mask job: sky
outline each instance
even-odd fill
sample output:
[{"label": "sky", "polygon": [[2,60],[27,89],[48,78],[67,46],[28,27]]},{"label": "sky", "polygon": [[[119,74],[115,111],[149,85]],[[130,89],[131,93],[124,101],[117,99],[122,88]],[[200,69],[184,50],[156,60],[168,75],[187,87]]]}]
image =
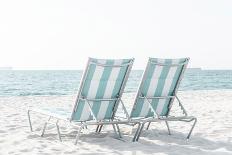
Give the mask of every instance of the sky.
[{"label": "sky", "polygon": [[88,57],[105,58],[135,58],[134,69],[142,69],[145,67],[148,57],[171,58],[190,57],[190,67],[200,67],[204,69],[232,69],[232,30],[232,0],[116,0],[53,0],[2,0],[0,3],[0,67],[12,66],[15,69],[84,69]]}]

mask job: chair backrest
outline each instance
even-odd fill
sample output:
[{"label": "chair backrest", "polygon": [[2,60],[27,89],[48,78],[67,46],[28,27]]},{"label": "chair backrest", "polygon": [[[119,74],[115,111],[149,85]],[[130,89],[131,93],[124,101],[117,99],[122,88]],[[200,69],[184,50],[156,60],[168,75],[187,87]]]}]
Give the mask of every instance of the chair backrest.
[{"label": "chair backrest", "polygon": [[157,116],[167,116],[175,96],[181,80],[183,76],[184,70],[186,69],[189,59],[190,58],[172,59],[167,59],[149,58],[146,69],[145,70],[137,94],[132,111],[130,117],[140,117],[144,118]]},{"label": "chair backrest", "polygon": [[82,77],[75,105],[73,111],[72,115],[71,120],[78,121],[84,121],[96,119],[98,120],[111,119],[114,117],[114,114],[118,106],[119,99],[120,99],[122,94],[132,66],[135,59],[99,59],[89,58],[86,69]]}]

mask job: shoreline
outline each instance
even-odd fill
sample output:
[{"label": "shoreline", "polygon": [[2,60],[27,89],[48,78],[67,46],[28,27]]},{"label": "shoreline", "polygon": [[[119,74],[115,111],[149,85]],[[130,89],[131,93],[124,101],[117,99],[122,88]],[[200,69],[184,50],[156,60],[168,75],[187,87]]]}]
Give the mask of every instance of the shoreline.
[{"label": "shoreline", "polygon": [[[58,95],[17,95],[1,96],[0,94],[0,98],[15,97],[47,97],[51,96],[55,97],[66,96],[76,96],[78,92],[76,94],[72,94]],[[186,93],[184,92],[188,93],[191,92],[189,93],[194,92],[221,92],[219,91],[228,92],[232,92],[232,89],[215,89],[205,90],[201,89],[203,90],[178,90],[178,93],[176,94],[181,93]],[[125,92],[124,95],[127,94],[135,94],[138,92]]]}]

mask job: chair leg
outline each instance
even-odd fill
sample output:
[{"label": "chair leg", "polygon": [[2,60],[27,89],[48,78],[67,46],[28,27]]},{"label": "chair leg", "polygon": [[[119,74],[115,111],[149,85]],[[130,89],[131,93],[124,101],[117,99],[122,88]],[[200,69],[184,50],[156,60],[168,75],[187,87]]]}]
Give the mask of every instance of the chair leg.
[{"label": "chair leg", "polygon": [[118,132],[119,138],[122,138],[122,135],[118,124],[116,124],[116,127]]},{"label": "chair leg", "polygon": [[83,126],[86,128],[84,129],[88,129],[87,125]]},{"label": "chair leg", "polygon": [[119,137],[115,127],[115,124],[112,124],[114,131],[115,135]]},{"label": "chair leg", "polygon": [[[116,136],[118,136],[118,138],[122,138],[122,137],[118,124],[112,124],[114,131]],[[116,127],[115,128],[115,126],[116,126]]]},{"label": "chair leg", "polygon": [[144,123],[142,123],[142,124],[139,131],[138,135],[136,139],[136,141],[138,141],[144,127]]},{"label": "chair leg", "polygon": [[103,125],[100,125],[100,127],[98,131],[100,133],[102,129]]},{"label": "chair leg", "polygon": [[168,133],[170,136],[171,134],[170,128],[168,122],[168,121],[165,121],[166,127],[167,125]]},{"label": "chair leg", "polygon": [[60,121],[57,121],[56,124],[57,131],[58,135],[59,141],[62,142],[60,131],[58,123]]},{"label": "chair leg", "polygon": [[194,128],[197,122],[197,118],[192,119],[194,120],[194,122],[188,134],[187,139],[188,140],[189,139]]},{"label": "chair leg", "polygon": [[141,123],[138,123],[138,126],[136,131],[132,140],[132,142],[135,142],[139,132],[141,125]]},{"label": "chair leg", "polygon": [[43,137],[46,129],[47,123],[50,121],[51,117],[49,117],[48,121],[45,122],[44,125],[41,135],[41,137]]},{"label": "chair leg", "polygon": [[148,130],[150,126],[151,122],[148,122],[148,124],[146,128],[146,130]]},{"label": "chair leg", "polygon": [[30,110],[27,111],[29,123],[31,133],[32,131],[33,133],[33,130],[30,116]]},{"label": "chair leg", "polygon": [[74,144],[76,145],[79,139],[82,128],[83,130],[84,125],[81,125],[76,136],[76,139]]},{"label": "chair leg", "polygon": [[104,125],[97,125],[97,127],[95,131],[95,132],[100,133],[103,126]]},{"label": "chair leg", "polygon": [[46,121],[44,124],[44,125],[41,135],[41,137],[43,137],[46,129],[47,123]]},{"label": "chair leg", "polygon": [[100,125],[97,125],[97,127],[95,131],[97,133],[98,133]]}]

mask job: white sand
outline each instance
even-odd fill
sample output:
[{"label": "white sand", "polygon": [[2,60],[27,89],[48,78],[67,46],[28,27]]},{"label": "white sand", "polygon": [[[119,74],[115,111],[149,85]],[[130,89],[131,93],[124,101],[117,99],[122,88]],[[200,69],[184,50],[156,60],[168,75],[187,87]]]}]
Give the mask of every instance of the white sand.
[{"label": "white sand", "polygon": [[[190,115],[194,115],[198,118],[198,122],[191,139],[188,142],[183,139],[191,125],[187,123],[170,123],[173,135],[169,136],[167,133],[164,123],[153,123],[150,130],[143,132],[140,141],[134,143],[130,142],[131,137],[130,132],[132,127],[126,126],[122,126],[122,129],[126,142],[121,141],[113,138],[114,135],[111,127],[104,128],[102,134],[95,134],[93,129],[88,131],[85,131],[77,145],[73,145],[74,138],[76,131],[73,127],[63,124],[61,131],[65,136],[62,143],[58,141],[55,128],[54,126],[50,126],[47,133],[43,138],[29,131],[28,121],[25,109],[28,103],[34,106],[39,105],[37,104],[56,106],[65,106],[71,109],[75,96],[50,96],[28,97],[0,97],[0,154],[70,154],[130,154],[134,155],[141,154],[232,154],[232,91],[226,90],[218,90],[216,91],[192,91],[180,92],[179,95],[183,102],[185,107]],[[38,131],[42,124],[44,119],[36,119],[33,117],[33,122]],[[131,96],[126,102],[131,99]]]}]

